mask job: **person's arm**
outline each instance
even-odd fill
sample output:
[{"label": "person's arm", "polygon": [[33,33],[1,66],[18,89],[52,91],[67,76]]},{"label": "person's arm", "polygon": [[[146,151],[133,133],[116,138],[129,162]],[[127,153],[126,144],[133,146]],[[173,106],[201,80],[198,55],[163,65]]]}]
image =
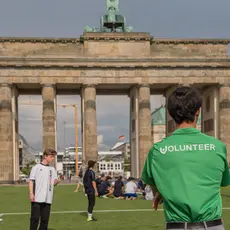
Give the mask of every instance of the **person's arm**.
[{"label": "person's arm", "polygon": [[96,184],[95,173],[92,171],[91,170],[92,183],[95,193],[96,196],[98,196],[97,185]]},{"label": "person's arm", "polygon": [[53,167],[54,179],[54,186],[56,186],[60,181],[58,179],[57,173],[55,169]]},{"label": "person's arm", "polygon": [[34,166],[31,171],[29,179],[29,191],[30,201],[33,202],[35,201],[34,187],[34,183],[36,175],[36,167]]},{"label": "person's arm", "polygon": [[29,180],[29,190],[30,198],[33,197],[33,198],[29,200],[33,201],[34,199],[34,193],[33,189],[34,185],[34,181],[33,180]]},{"label": "person's arm", "polygon": [[227,150],[225,145],[224,147],[224,151],[225,157],[224,159],[225,169],[223,173],[221,184],[221,187],[226,187],[230,185],[230,176],[229,165],[227,159]]},{"label": "person's arm", "polygon": [[146,159],[144,167],[142,174],[142,180],[143,180],[145,184],[150,185],[154,193],[155,193],[159,190],[157,190],[154,178],[152,171],[153,164],[153,160],[154,156],[153,155],[153,151],[154,151],[152,147],[149,152]]},{"label": "person's arm", "polygon": [[151,148],[146,159],[146,160],[142,174],[142,180],[143,180],[145,184],[150,185],[151,188],[153,193],[154,199],[153,198],[153,203],[152,207],[156,210],[158,209],[158,205],[162,203],[163,199],[161,194],[159,192],[155,183],[154,176],[152,172],[152,167],[154,167],[154,163],[153,165],[155,159],[154,156],[154,148],[155,147]]}]

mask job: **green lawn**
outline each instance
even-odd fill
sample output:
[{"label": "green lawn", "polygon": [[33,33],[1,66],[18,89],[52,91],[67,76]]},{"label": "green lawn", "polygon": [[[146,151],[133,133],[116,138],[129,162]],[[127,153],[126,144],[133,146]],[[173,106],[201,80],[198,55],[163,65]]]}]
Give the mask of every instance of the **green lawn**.
[{"label": "green lawn", "polygon": [[[49,230],[59,230],[78,229],[82,230],[87,229],[102,230],[104,229],[119,230],[123,229],[128,230],[143,229],[141,230],[154,229],[163,230],[165,224],[162,210],[157,212],[145,210],[151,208],[151,201],[147,201],[140,199],[132,201],[97,198],[95,210],[122,210],[124,211],[113,212],[99,212],[95,213],[95,216],[98,220],[98,222],[86,222],[86,213],[81,212],[75,213],[57,213],[51,214]],[[4,222],[0,222],[0,229],[7,230],[24,230],[29,229],[29,220],[30,216],[28,214],[18,215],[12,213],[30,213],[30,203],[28,199],[28,191],[27,187],[0,187],[0,213],[6,213],[3,218]],[[75,186],[70,185],[61,185],[56,187],[54,202],[52,206],[52,211],[84,211],[87,207],[87,200],[82,192],[77,193],[73,193]],[[226,188],[222,190],[223,200],[223,207],[230,207],[230,188]],[[223,215],[225,223],[225,229],[230,229],[230,209],[228,210],[223,210]],[[142,211],[139,209],[146,209]],[[125,211],[126,210],[133,210],[131,211]]]}]

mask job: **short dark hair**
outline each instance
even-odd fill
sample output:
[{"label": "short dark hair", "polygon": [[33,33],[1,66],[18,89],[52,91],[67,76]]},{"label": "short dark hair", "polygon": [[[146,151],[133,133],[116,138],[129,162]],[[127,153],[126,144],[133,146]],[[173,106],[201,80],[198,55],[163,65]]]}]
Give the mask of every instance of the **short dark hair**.
[{"label": "short dark hair", "polygon": [[110,176],[106,176],[106,181],[107,181],[112,179]]},{"label": "short dark hair", "polygon": [[197,111],[201,108],[202,104],[202,97],[198,91],[195,88],[186,86],[182,86],[177,88],[176,88],[169,97],[168,99],[167,106],[168,111],[170,115],[177,124],[180,124],[184,122],[190,123],[194,122]]},{"label": "short dark hair", "polygon": [[93,168],[96,163],[96,161],[90,160],[88,162],[88,166],[89,168]]},{"label": "short dark hair", "polygon": [[43,156],[53,155],[53,156],[57,155],[57,152],[53,149],[46,149],[45,151],[44,149]]}]

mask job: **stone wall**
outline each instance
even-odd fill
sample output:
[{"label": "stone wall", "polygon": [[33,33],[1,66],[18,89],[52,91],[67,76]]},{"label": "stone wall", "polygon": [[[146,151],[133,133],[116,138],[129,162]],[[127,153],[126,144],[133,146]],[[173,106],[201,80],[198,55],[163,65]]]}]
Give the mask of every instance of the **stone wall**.
[{"label": "stone wall", "polygon": [[178,43],[180,44],[174,43],[153,43],[151,46],[151,56],[156,57],[168,57],[166,58],[175,57],[184,57],[182,58],[193,57],[199,58],[204,57],[220,57],[227,56],[228,48],[227,44],[202,44],[204,43],[198,44],[189,43],[191,44]]},{"label": "stone wall", "polygon": [[69,43],[62,42],[64,43],[59,42],[55,43],[51,42],[44,43],[40,42],[23,42],[18,41],[14,42],[0,42],[0,57],[4,57],[11,58],[9,57],[26,58],[68,58],[75,57],[84,56],[83,47],[83,45],[79,42],[73,43],[67,42]]}]

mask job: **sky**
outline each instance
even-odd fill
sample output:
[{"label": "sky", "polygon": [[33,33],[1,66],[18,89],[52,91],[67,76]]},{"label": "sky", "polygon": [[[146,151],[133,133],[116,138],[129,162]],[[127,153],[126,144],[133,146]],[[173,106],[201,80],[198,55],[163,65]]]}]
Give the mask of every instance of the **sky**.
[{"label": "sky", "polygon": [[[194,0],[190,1],[184,0],[120,0],[120,13],[126,16],[127,26],[132,26],[135,32],[148,32],[153,36],[159,38],[230,38],[230,33],[229,25],[230,19],[229,13],[230,5],[230,0]],[[84,26],[99,27],[100,16],[105,12],[105,0],[6,0],[1,0],[0,15],[0,37],[79,37],[83,32]],[[126,141],[129,141],[129,98],[124,96],[97,96],[97,118],[98,140],[100,149],[109,149],[116,143],[120,135],[125,135]],[[41,106],[28,106],[19,104],[19,131],[27,140],[29,144],[37,150],[41,150],[42,144],[42,111]],[[65,146],[74,145],[75,135],[74,114],[73,109],[58,107],[57,116],[57,128],[58,146],[61,151]],[[80,98],[77,94],[76,96],[62,96],[58,97],[58,103],[76,103],[80,106]],[[155,97],[151,95],[151,109],[153,110],[164,102],[161,96]],[[41,96],[19,96],[19,102],[31,100],[41,100]],[[80,110],[79,112],[79,122],[80,120]]]}]

